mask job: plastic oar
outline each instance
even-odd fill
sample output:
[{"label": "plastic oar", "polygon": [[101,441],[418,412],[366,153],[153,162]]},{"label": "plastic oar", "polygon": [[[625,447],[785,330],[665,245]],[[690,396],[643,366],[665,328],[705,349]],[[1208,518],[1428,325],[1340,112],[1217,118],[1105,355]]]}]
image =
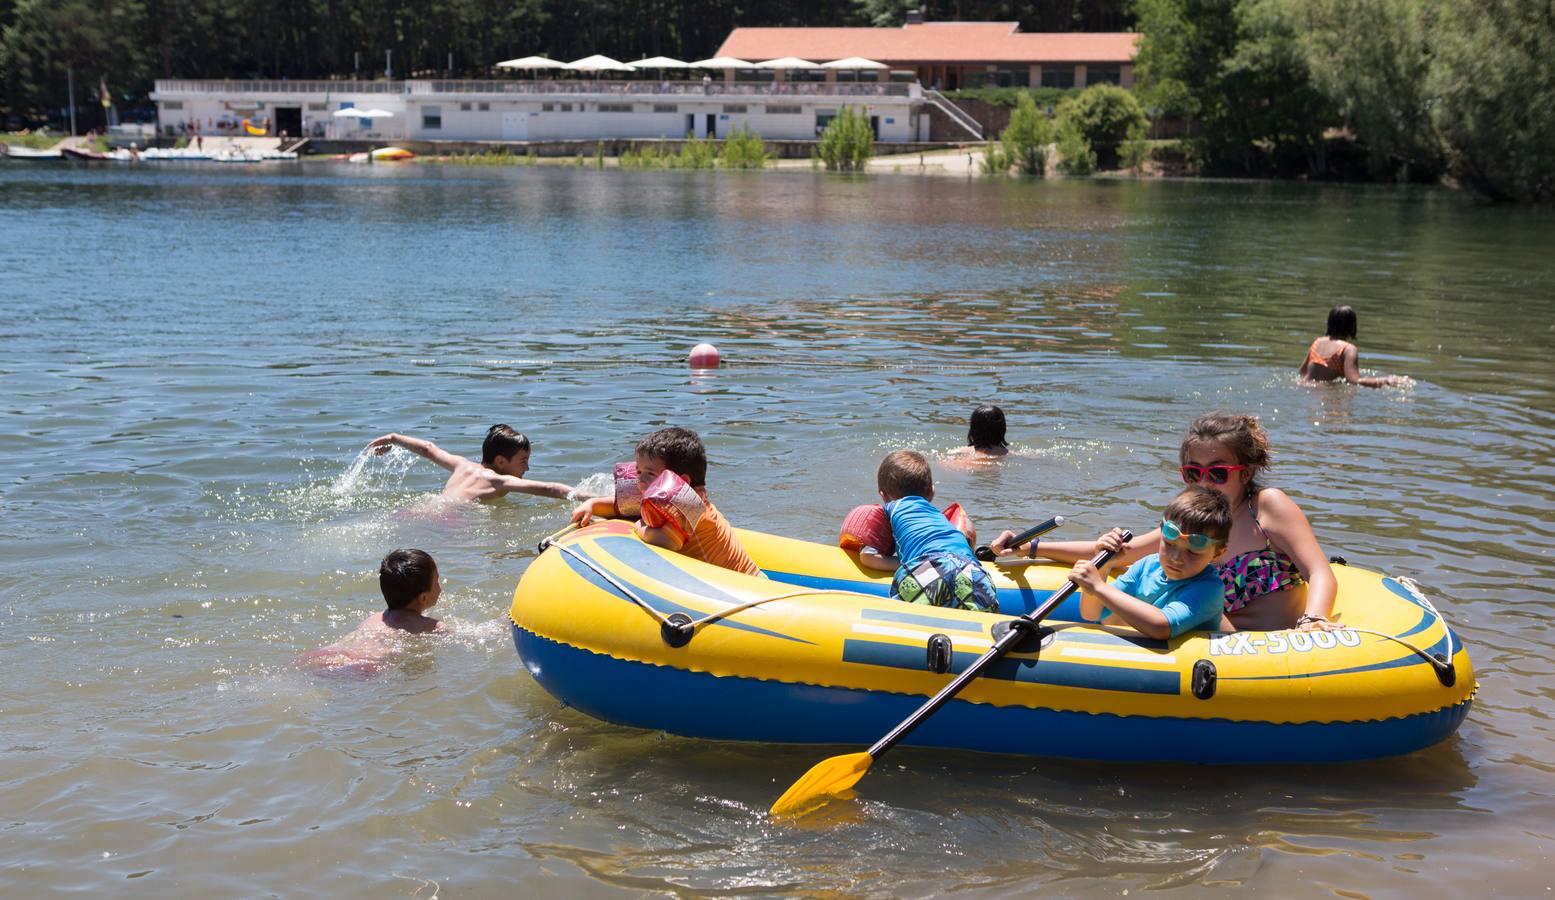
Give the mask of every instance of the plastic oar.
[{"label": "plastic oar", "polygon": [[[1064,517],[1060,515],[1052,518],[1016,535],[1009,544],[1010,547],[1016,547],[1033,539],[1041,536],[1063,525],[1066,521]],[[975,549],[975,557],[982,561],[994,561],[997,557],[990,545],[981,545]]]},{"label": "plastic oar", "polygon": [[[1024,616],[1011,620],[1009,629],[981,656],[945,687],[866,751],[827,758],[810,769],[775,802],[769,813],[780,816],[797,814],[851,788],[866,774],[873,762],[889,750],[953,698],[969,683],[1006,654],[1029,633],[1035,633],[1037,624],[1074,593],[1078,586],[1070,582],[1055,593],[1041,606]],[[1093,564],[1101,568],[1112,558],[1113,552],[1104,550],[1094,557]],[[1133,537],[1126,529],[1121,537],[1125,543]]]}]

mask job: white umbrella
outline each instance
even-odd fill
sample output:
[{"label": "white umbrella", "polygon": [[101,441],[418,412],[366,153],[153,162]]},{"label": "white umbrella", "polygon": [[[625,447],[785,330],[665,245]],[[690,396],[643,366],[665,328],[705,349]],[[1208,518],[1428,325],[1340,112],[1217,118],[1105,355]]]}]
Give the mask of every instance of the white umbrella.
[{"label": "white umbrella", "polygon": [[858,70],[884,70],[890,67],[885,64],[860,57],[848,57],[848,58],[832,61],[821,64],[820,68],[827,69]]},{"label": "white umbrella", "polygon": [[681,68],[691,68],[693,64],[671,58],[659,56],[634,61],[627,64],[635,69],[658,69]]},{"label": "white umbrella", "polygon": [[566,68],[577,71],[591,72],[604,71],[633,71],[634,67],[608,57],[597,54],[566,64]]},{"label": "white umbrella", "polygon": [[757,68],[753,63],[730,57],[715,57],[694,62],[689,65],[693,68],[706,69],[748,69]]},{"label": "white umbrella", "polygon": [[521,58],[503,61],[495,65],[500,68],[528,70],[549,69],[567,69],[567,63],[539,56],[529,56]]},{"label": "white umbrella", "polygon": [[795,57],[783,57],[759,62],[754,65],[759,68],[788,70],[795,69],[813,69],[822,68],[819,64]]},{"label": "white umbrella", "polygon": [[395,115],[393,112],[381,109],[374,108],[357,113],[358,117],[371,119],[376,118],[389,118]]}]

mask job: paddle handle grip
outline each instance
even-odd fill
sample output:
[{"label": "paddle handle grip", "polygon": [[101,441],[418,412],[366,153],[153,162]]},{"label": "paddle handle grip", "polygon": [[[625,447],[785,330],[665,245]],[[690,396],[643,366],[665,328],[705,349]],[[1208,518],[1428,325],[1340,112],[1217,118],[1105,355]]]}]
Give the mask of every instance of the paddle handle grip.
[{"label": "paddle handle grip", "polygon": [[[1015,547],[1047,533],[1063,525],[1066,521],[1064,516],[1055,516],[1016,535],[1009,543],[1009,547]],[[975,549],[976,558],[983,561],[994,561],[998,556],[989,545],[982,545]]]},{"label": "paddle handle grip", "polygon": [[[867,753],[876,760],[911,732],[963,689],[965,685],[977,677],[986,669],[1009,652],[1012,646],[1024,638],[1024,628],[1012,628],[987,651],[969,666],[948,685],[868,749]],[[1055,593],[1037,609],[1021,618],[1037,624],[1079,588],[1071,581]],[[1105,566],[1114,555],[1112,551],[1102,550],[1091,561],[1099,568]],[[1124,543],[1132,539],[1132,533],[1125,529],[1122,534]]]}]

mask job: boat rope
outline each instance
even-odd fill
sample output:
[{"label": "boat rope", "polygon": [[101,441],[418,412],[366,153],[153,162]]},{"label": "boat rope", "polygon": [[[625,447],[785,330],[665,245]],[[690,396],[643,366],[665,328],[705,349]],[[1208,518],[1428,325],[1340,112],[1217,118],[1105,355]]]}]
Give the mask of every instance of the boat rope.
[{"label": "boat rope", "polygon": [[666,641],[671,633],[681,638],[679,643],[672,642],[672,646],[682,646],[704,626],[767,603],[804,596],[817,596],[825,593],[850,594],[842,591],[819,592],[814,590],[796,591],[752,600],[693,619],[683,613],[665,615],[654,608],[629,588],[589,559],[571,548],[548,539],[541,547],[551,546],[578,561],[605,580],[619,592],[649,614],[666,631]]},{"label": "boat rope", "polygon": [[1409,577],[1401,576],[1394,579],[1398,583],[1405,587],[1417,601],[1430,611],[1444,630],[1446,643],[1446,659],[1450,661],[1454,657],[1453,636],[1443,616],[1427,598],[1416,582]]}]

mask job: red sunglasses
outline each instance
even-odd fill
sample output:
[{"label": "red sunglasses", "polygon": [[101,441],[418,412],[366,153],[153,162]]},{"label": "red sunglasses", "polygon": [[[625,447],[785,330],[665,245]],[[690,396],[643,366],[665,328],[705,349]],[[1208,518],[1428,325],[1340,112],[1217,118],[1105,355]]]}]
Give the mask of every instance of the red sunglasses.
[{"label": "red sunglasses", "polygon": [[1217,465],[1203,466],[1188,464],[1180,467],[1181,477],[1185,484],[1197,484],[1207,476],[1209,482],[1218,485],[1227,483],[1232,472],[1247,469],[1247,465]]}]

